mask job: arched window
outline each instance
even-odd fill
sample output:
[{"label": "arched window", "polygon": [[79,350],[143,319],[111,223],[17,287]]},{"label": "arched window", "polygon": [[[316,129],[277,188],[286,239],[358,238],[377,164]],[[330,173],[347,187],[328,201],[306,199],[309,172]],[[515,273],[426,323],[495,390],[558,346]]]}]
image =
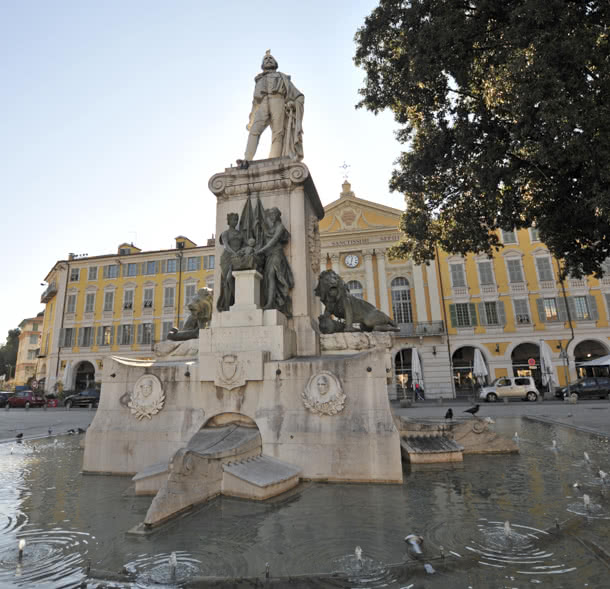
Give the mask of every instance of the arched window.
[{"label": "arched window", "polygon": [[362,284],[358,281],[352,280],[346,283],[346,285],[350,294],[356,298],[363,299],[363,289]]},{"label": "arched window", "polygon": [[397,277],[392,280],[391,285],[391,291],[393,312],[394,320],[398,323],[412,323],[413,319],[411,302],[409,284],[408,280],[403,277]]}]

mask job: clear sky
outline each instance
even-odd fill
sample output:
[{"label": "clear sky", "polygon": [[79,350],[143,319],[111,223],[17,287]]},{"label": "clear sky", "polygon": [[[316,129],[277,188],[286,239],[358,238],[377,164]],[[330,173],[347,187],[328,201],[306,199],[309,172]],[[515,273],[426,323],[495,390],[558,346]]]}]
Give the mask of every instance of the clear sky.
[{"label": "clear sky", "polygon": [[[172,248],[176,235],[184,235],[201,245],[215,232],[215,198],[207,187],[209,178],[243,156],[254,81],[264,53],[268,48],[305,97],[304,154],[323,204],[337,199],[343,180],[342,162],[349,164],[348,177],[357,196],[403,209],[403,198],[387,189],[392,167],[401,150],[393,135],[396,125],[388,112],[376,117],[365,110],[354,110],[364,73],[353,65],[354,33],[378,2],[371,0],[308,0],[304,2],[227,0],[0,0],[0,192],[3,212],[1,238],[3,269],[0,321],[0,342],[4,341],[8,330],[41,311],[42,281],[57,259],[66,259],[69,253],[96,255],[112,253],[126,240],[145,250]],[[256,157],[267,157],[270,142],[266,130]]]}]

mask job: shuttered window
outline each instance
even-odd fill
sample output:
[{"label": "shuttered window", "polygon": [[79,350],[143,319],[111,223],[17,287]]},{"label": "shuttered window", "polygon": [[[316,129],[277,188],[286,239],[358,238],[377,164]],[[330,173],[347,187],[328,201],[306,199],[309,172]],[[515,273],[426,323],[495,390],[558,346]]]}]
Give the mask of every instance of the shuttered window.
[{"label": "shuttered window", "polygon": [[493,266],[491,261],[483,261],[478,263],[479,276],[481,285],[492,285],[495,283],[494,279],[493,270]]},{"label": "shuttered window", "polygon": [[472,327],[477,325],[476,312],[474,303],[458,303],[449,305],[450,315],[450,319],[452,327]]},{"label": "shuttered window", "polygon": [[466,283],[464,270],[464,266],[460,262],[455,264],[450,264],[451,281],[452,287],[465,287]]},{"label": "shuttered window", "polygon": [[112,291],[107,291],[104,295],[104,311],[111,311],[113,310],[114,302],[114,292]]},{"label": "shuttered window", "polygon": [[535,260],[539,281],[553,281],[554,279],[553,271],[550,258],[546,256],[542,257],[536,257]]},{"label": "shuttered window", "polygon": [[174,306],[175,296],[175,287],[173,286],[169,286],[164,288],[164,307],[172,307]]},{"label": "shuttered window", "polygon": [[509,279],[509,283],[520,283],[524,282],[521,261],[520,259],[510,259],[506,261]]},{"label": "shuttered window", "polygon": [[88,313],[92,313],[94,312],[95,302],[95,293],[87,293],[86,295],[85,312]]},{"label": "shuttered window", "polygon": [[506,323],[504,304],[502,301],[486,301],[478,304],[479,320],[481,325],[496,326],[504,326]]},{"label": "shuttered window", "polygon": [[506,231],[502,230],[502,242],[505,244],[515,244],[517,243],[517,239],[515,231]]},{"label": "shuttered window", "polygon": [[76,301],[77,295],[75,294],[71,294],[70,296],[69,294],[67,298],[66,313],[74,314],[76,310]]},{"label": "shuttered window", "polygon": [[517,325],[530,324],[531,322],[528,305],[527,299],[515,299],[513,302],[514,306],[515,316],[515,320]]}]

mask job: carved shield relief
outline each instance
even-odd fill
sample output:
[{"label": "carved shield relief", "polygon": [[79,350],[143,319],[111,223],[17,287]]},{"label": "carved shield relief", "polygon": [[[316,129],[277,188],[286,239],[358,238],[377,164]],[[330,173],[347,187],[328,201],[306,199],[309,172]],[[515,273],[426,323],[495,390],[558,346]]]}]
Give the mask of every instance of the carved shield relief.
[{"label": "carved shield relief", "polygon": [[215,384],[219,386],[230,390],[244,385],[246,381],[242,364],[237,355],[231,354],[225,354],[218,357],[217,359]]}]

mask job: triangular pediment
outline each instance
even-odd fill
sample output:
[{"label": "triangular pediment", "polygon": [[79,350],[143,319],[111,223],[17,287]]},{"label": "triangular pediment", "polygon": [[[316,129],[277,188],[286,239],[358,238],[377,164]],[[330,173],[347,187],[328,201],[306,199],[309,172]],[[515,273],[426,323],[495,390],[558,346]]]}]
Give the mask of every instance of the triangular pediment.
[{"label": "triangular pediment", "polygon": [[320,233],[327,234],[373,230],[396,229],[403,211],[374,202],[358,198],[350,191],[345,190],[346,184],[340,198],[325,206],[325,217],[320,223]]}]

